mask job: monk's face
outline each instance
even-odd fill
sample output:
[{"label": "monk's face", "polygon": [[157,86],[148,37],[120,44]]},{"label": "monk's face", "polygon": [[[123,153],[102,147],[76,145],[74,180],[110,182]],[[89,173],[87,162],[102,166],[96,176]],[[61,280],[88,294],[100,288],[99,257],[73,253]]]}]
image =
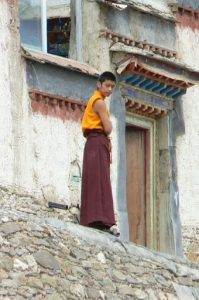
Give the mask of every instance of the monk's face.
[{"label": "monk's face", "polygon": [[99,91],[106,97],[110,96],[112,93],[115,87],[115,82],[111,80],[105,80],[105,81],[101,83],[102,82],[98,82],[97,86]]}]

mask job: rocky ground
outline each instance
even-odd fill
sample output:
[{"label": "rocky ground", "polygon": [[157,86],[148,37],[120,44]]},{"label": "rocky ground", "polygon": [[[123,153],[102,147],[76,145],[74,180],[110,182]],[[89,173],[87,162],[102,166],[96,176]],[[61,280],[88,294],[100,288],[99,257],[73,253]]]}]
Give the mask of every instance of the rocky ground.
[{"label": "rocky ground", "polygon": [[33,299],[37,300],[44,299],[51,300],[68,299],[101,299],[114,300],[118,299],[163,300],[194,300],[199,299],[199,266],[183,259],[159,254],[134,245],[130,243],[123,243],[117,238],[107,233],[102,233],[96,230],[83,227],[77,224],[78,208],[72,208],[67,211],[48,208],[44,200],[39,200],[27,195],[18,195],[6,189],[0,189],[0,299]]}]

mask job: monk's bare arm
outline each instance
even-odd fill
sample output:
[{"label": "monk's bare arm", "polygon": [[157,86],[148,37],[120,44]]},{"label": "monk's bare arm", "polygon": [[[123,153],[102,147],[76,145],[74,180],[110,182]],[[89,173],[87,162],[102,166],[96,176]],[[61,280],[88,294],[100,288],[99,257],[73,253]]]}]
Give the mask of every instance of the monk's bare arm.
[{"label": "monk's bare arm", "polygon": [[112,129],[112,125],[109,117],[107,113],[107,110],[106,105],[103,100],[99,99],[98,101],[97,99],[93,105],[93,108],[94,112],[98,114],[102,122],[103,127],[106,134],[109,135],[111,133]]}]

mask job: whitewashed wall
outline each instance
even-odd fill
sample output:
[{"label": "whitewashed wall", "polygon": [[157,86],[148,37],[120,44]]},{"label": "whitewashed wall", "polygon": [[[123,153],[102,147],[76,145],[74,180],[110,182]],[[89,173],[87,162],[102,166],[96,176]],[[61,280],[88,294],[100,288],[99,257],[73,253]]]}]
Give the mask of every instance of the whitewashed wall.
[{"label": "whitewashed wall", "polygon": [[[17,143],[19,142],[14,139],[17,129],[13,122],[18,119],[17,112],[17,105],[16,101],[20,88],[19,79],[20,81],[20,75],[15,79],[12,77],[19,73],[20,66],[19,53],[19,38],[15,30],[15,24],[18,22],[15,18],[15,11],[12,13],[6,0],[0,1],[0,63],[1,67],[0,78],[0,149],[0,184],[7,185],[12,185],[14,182],[14,168],[15,162],[14,155],[17,151]],[[14,35],[16,39],[13,39]]]},{"label": "whitewashed wall", "polygon": [[55,198],[68,204],[76,205],[80,201],[81,178],[81,174],[84,144],[85,140],[82,135],[80,122],[70,121],[63,121],[56,118],[33,114],[31,120],[31,153],[31,168],[29,168],[29,173],[28,177],[30,182],[30,188],[38,192],[44,191],[51,194]]},{"label": "whitewashed wall", "polygon": [[[199,225],[199,122],[198,118],[199,114],[199,86],[188,89],[187,93],[182,98],[182,102],[185,127],[185,134],[177,138],[177,153],[178,175],[178,181],[180,201],[180,207],[182,226],[191,225]],[[177,32],[177,50],[181,60],[199,71],[199,59],[198,55],[199,51],[199,31],[188,28],[178,27]]]},{"label": "whitewashed wall", "polygon": [[[80,198],[83,151],[85,140],[82,135],[80,122],[72,121],[63,121],[55,117],[45,116],[33,113],[31,107],[31,103],[28,94],[28,88],[26,80],[26,61],[21,57],[20,48],[20,40],[19,33],[17,28],[19,24],[17,7],[9,7],[7,1],[0,1],[0,31],[1,41],[0,62],[1,66],[0,79],[0,111],[1,115],[0,122],[0,185],[7,186],[11,186],[18,191],[25,191],[38,197],[44,195],[49,200],[59,201],[75,205],[79,202]],[[117,162],[115,148],[114,148],[112,174],[114,185],[114,199],[116,191]],[[10,25],[11,18],[13,21],[12,28]]]},{"label": "whitewashed wall", "polygon": [[[118,153],[118,120],[113,116],[111,116],[111,120],[113,128],[111,136],[112,136],[112,163],[110,166],[111,180],[113,196],[114,205],[115,211],[118,211],[117,202],[116,200],[118,199],[117,191],[118,179],[118,169],[120,156],[119,158]],[[114,99],[111,100],[114,101]],[[117,219],[117,214],[116,217]]]},{"label": "whitewashed wall", "polygon": [[0,185],[5,186],[11,186],[18,191],[24,191],[39,196],[46,195],[53,200],[63,200],[63,202],[75,204],[79,201],[81,181],[81,170],[83,153],[84,139],[81,132],[81,123],[70,121],[63,122],[62,120],[50,117],[45,117],[41,115],[32,113],[26,80],[26,62],[21,58],[20,45],[20,39],[18,29],[19,22],[18,17],[18,13],[16,5],[9,6],[8,1],[0,1],[0,34],[1,38],[0,61],[1,68],[0,77],[0,112],[1,116],[0,121]]}]

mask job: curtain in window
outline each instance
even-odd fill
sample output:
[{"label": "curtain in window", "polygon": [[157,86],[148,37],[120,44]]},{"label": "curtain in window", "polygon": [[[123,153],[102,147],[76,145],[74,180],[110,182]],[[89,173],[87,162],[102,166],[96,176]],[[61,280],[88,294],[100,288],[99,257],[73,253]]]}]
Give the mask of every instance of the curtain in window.
[{"label": "curtain in window", "polygon": [[48,53],[53,54],[64,57],[68,57],[69,55],[69,50],[70,30],[70,26],[71,22],[70,15],[70,0],[49,0],[45,3],[47,3],[47,51]]}]

